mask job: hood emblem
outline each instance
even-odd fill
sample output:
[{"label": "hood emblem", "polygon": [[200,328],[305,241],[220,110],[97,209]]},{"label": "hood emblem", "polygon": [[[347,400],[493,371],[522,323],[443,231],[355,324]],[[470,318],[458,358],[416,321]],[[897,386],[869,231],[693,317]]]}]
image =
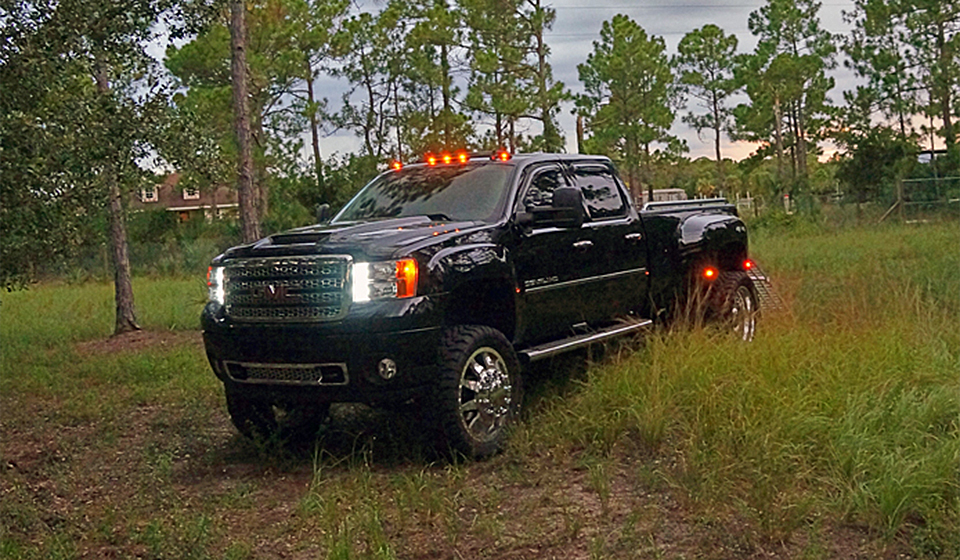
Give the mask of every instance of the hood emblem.
[{"label": "hood emblem", "polygon": [[274,303],[280,303],[287,298],[287,290],[286,286],[281,285],[267,284],[263,290],[263,297],[268,301]]}]

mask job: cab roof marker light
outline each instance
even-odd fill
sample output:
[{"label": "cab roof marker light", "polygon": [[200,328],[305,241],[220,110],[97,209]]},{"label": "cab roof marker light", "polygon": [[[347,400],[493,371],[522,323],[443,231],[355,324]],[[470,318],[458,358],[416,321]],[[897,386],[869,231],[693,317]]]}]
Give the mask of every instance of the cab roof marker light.
[{"label": "cab roof marker light", "polygon": [[391,162],[390,167],[395,171],[399,171],[401,170],[403,166],[402,162],[398,160],[395,160]]},{"label": "cab roof marker light", "polygon": [[505,162],[511,160],[511,153],[504,149],[500,149],[491,156],[491,159],[496,160],[504,161]]},{"label": "cab roof marker light", "polygon": [[430,166],[435,166],[437,163],[437,157],[431,154],[428,154],[425,159],[426,159],[426,163]]},{"label": "cab roof marker light", "polygon": [[452,163],[453,159],[452,155],[448,153],[443,153],[442,156],[441,155],[444,164],[448,164]]},{"label": "cab roof marker light", "polygon": [[460,164],[466,164],[469,160],[469,154],[466,152],[461,151],[457,154],[457,158]]}]

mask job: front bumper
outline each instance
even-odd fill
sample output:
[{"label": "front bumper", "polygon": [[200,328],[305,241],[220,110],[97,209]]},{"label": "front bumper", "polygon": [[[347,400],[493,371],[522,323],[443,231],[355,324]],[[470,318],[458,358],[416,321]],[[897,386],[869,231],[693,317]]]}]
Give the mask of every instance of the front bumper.
[{"label": "front bumper", "polygon": [[[394,302],[369,306],[350,313],[344,320],[331,323],[295,324],[260,324],[230,322],[216,304],[208,304],[201,318],[205,348],[213,370],[228,390],[241,391],[249,395],[272,400],[324,402],[360,402],[373,405],[403,402],[430,389],[435,378],[437,355],[442,329],[439,310],[429,298],[413,298],[419,301]],[[396,363],[396,376],[385,380],[378,372],[378,364],[386,358]],[[247,371],[268,372],[268,375],[248,375]],[[318,374],[311,380],[310,371]]]}]

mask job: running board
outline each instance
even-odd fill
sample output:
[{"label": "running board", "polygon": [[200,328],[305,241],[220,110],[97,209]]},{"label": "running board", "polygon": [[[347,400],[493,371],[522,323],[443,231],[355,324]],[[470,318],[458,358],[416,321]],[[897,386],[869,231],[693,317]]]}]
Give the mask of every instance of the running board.
[{"label": "running board", "polygon": [[646,327],[652,324],[652,320],[646,319],[635,323],[620,325],[592,333],[567,338],[520,351],[517,355],[525,362],[531,362],[543,359],[588,345],[633,332]]}]

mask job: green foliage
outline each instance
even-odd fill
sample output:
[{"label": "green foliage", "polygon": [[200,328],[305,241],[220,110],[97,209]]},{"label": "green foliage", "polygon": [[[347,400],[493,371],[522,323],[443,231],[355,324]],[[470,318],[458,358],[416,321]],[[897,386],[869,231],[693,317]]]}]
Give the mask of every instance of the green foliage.
[{"label": "green foliage", "polygon": [[[833,36],[821,27],[818,15],[820,4],[812,0],[768,0],[767,4],[749,15],[749,28],[759,38],[755,53],[741,56],[736,74],[750,98],[750,104],[740,104],[734,111],[737,129],[733,139],[762,142],[775,148],[778,180],[784,183],[792,183],[801,189],[806,188],[808,156],[820,138],[827,132],[830,110],[827,104],[827,95],[835,81],[825,73],[835,66]],[[787,179],[785,154],[789,150],[791,171]]]},{"label": "green foliage", "polygon": [[[561,101],[568,97],[563,84],[554,81],[548,59],[549,49],[544,40],[544,34],[552,25],[556,16],[555,10],[536,1],[463,0],[464,22],[469,40],[469,89],[464,101],[471,110],[492,120],[492,131],[478,142],[485,150],[507,147],[513,151],[563,151],[563,141],[555,119]],[[541,134],[524,143],[519,128],[523,120],[538,119],[543,127]]]},{"label": "green foliage", "polygon": [[0,249],[0,287],[20,286],[33,278],[38,266],[75,254],[92,220],[106,204],[108,184],[115,180],[127,190],[138,187],[145,175],[136,163],[148,156],[152,131],[162,118],[163,95],[149,79],[150,61],[142,49],[152,36],[152,25],[167,4],[150,0],[127,3],[120,14],[111,2],[60,2],[50,9],[28,2],[5,7],[0,50],[0,149],[0,234],[4,241]]},{"label": "green foliage", "polygon": [[877,127],[852,142],[851,150],[840,163],[837,175],[838,179],[854,197],[857,203],[880,199],[889,200],[895,197],[896,183],[906,177],[916,160],[916,146],[902,139],[889,129]]},{"label": "green foliage", "polygon": [[[673,78],[665,51],[665,43],[661,37],[648,37],[645,31],[634,21],[624,15],[618,15],[602,24],[600,40],[594,43],[594,49],[585,63],[578,65],[579,76],[584,85],[585,93],[577,98],[578,111],[585,116],[586,127],[592,134],[589,144],[589,151],[608,155],[625,169],[629,185],[638,200],[641,179],[639,175],[641,168],[648,172],[652,160],[650,146],[655,143],[668,143],[670,139],[667,131],[674,120],[672,90]],[[651,179],[645,176],[644,183]]]},{"label": "green foliage", "polygon": [[701,108],[706,109],[706,114],[689,113],[683,117],[683,122],[693,127],[699,135],[705,129],[714,130],[716,154],[719,170],[722,159],[720,152],[720,142],[721,134],[730,130],[732,125],[730,109],[725,105],[726,100],[740,88],[734,78],[735,56],[737,45],[736,35],[727,35],[716,25],[709,24],[698,30],[692,31],[684,36],[678,46],[678,55],[671,61],[679,73],[678,80],[683,92],[697,99]]}]

